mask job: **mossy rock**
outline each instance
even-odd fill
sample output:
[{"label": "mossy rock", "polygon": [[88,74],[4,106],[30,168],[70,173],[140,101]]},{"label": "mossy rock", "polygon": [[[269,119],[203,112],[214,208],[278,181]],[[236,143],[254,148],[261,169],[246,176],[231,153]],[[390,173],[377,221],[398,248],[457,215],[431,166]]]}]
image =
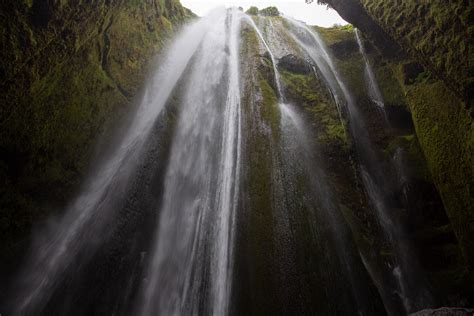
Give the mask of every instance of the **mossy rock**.
[{"label": "mossy rock", "polygon": [[271,6],[260,10],[259,13],[260,15],[265,16],[271,16],[275,17],[276,16],[280,16],[280,13],[277,7]]},{"label": "mossy rock", "polygon": [[173,33],[174,29],[192,17],[177,1],[130,1],[119,4],[101,0],[93,3],[64,1],[20,1],[2,4],[0,40],[2,44],[0,71],[5,79],[1,84],[0,90],[2,103],[0,107],[1,119],[0,161],[7,185],[3,190],[7,198],[0,201],[1,216],[11,220],[3,221],[0,248],[2,257],[6,262],[14,257],[14,253],[20,249],[19,244],[28,238],[32,223],[63,208],[75,190],[92,154],[95,141],[108,127],[131,109],[132,100],[142,85],[149,62]]},{"label": "mossy rock", "polygon": [[259,9],[257,7],[253,6],[251,6],[245,13],[249,15],[253,15],[255,16],[259,14]]}]

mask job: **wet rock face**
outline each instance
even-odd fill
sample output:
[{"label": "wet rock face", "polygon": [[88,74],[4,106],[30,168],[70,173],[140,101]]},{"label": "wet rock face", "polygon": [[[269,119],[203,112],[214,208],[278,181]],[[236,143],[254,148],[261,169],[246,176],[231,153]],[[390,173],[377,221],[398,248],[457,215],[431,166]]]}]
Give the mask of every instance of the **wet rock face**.
[{"label": "wet rock face", "polygon": [[410,316],[470,316],[474,315],[474,309],[456,308],[443,307],[435,310],[429,309],[431,310],[426,310],[420,311],[416,313],[410,314]]},{"label": "wet rock face", "polygon": [[[406,227],[406,233],[412,238],[421,267],[428,272],[433,295],[440,306],[472,306],[472,284],[462,252],[462,240],[458,236],[474,236],[461,230],[469,221],[464,216],[469,214],[464,210],[472,208],[473,203],[469,204],[469,199],[463,190],[467,179],[472,179],[466,164],[472,165],[468,149],[463,149],[463,144],[466,132],[457,132],[467,126],[455,100],[451,102],[453,97],[440,82],[432,83],[433,77],[428,70],[412,59],[392,59],[381,53],[377,46],[371,49],[371,45],[365,45],[367,58],[372,67],[384,101],[384,111],[380,112],[370,97],[365,96],[363,60],[359,51],[353,54],[339,55],[333,60],[348,88],[354,94],[361,117],[367,122],[365,126],[377,151],[379,151],[381,159],[391,164],[384,172],[392,174],[390,185],[394,194],[385,196],[396,219]],[[335,58],[336,54],[332,47],[344,47],[343,42],[351,40],[355,35],[349,31],[332,27],[332,29],[318,29],[322,39]],[[357,218],[369,228],[371,212],[361,211]],[[368,234],[364,231],[360,235],[375,236],[372,231]],[[467,243],[473,238],[466,237]],[[463,174],[455,170],[465,170]],[[450,204],[451,200],[459,204]]]},{"label": "wet rock face", "polygon": [[472,28],[468,27],[473,15],[473,7],[469,1],[446,1],[436,0],[420,2],[415,1],[400,3],[394,0],[320,0],[330,5],[345,19],[358,28],[382,54],[384,58],[399,75],[398,80],[406,96],[417,134],[436,186],[440,194],[456,234],[462,245],[464,255],[469,267],[469,271],[474,271],[474,216],[472,210],[474,203],[472,192],[474,170],[472,161],[474,144],[473,137],[467,137],[473,133],[473,72],[465,48],[471,46]]},{"label": "wet rock face", "polygon": [[386,56],[396,57],[394,48],[398,46],[439,77],[457,96],[465,102],[468,108],[472,108],[473,104],[474,84],[472,64],[467,62],[466,48],[472,45],[472,31],[471,24],[474,8],[469,1],[458,0],[449,2],[441,0],[425,1],[426,2],[414,1],[402,5],[396,0],[321,0],[321,2],[328,4],[337,11],[346,20],[353,24],[369,37]]},{"label": "wet rock face", "polygon": [[0,3],[0,101],[0,178],[3,182],[0,188],[0,208],[3,218],[14,219],[0,222],[0,267],[16,255],[21,247],[20,243],[29,233],[31,225],[37,218],[61,208],[77,184],[88,163],[95,138],[106,130],[106,124],[124,116],[131,109],[132,99],[139,89],[145,77],[148,63],[184,21],[193,15],[181,6],[177,0],[116,1],[104,0],[33,0],[27,1],[4,1]]},{"label": "wet rock face", "polygon": [[295,55],[291,54],[290,54],[283,57],[279,60],[278,65],[281,68],[285,69],[294,73],[304,74],[308,74],[312,72],[312,67],[311,63]]},{"label": "wet rock face", "polygon": [[336,43],[330,46],[331,51],[336,58],[343,58],[358,51],[359,49],[357,42],[353,40],[345,40]]},{"label": "wet rock face", "polygon": [[360,1],[352,0],[321,0],[320,2],[330,5],[334,9],[341,15],[341,17],[352,24],[364,33],[376,46],[380,50],[386,55],[392,57],[398,56],[403,53],[398,42],[392,40],[388,35],[369,15],[363,6]]}]

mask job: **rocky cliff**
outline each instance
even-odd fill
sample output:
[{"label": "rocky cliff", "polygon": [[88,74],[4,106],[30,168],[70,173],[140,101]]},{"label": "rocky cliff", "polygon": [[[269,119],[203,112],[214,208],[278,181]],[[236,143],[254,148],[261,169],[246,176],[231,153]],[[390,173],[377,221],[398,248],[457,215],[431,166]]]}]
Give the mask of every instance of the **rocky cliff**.
[{"label": "rocky cliff", "polygon": [[[413,95],[407,92],[407,87],[431,85],[430,93],[434,93],[437,86],[440,94],[448,90],[439,80],[421,76],[406,84],[407,73],[399,63],[406,66],[413,63],[406,57],[398,57],[396,61],[377,48],[368,40],[362,40],[370,64],[373,68],[385,104],[383,114],[375,110],[365,91],[363,62],[353,30],[349,27],[345,29],[337,28],[327,29],[317,28],[335,58],[335,62],[355,97],[362,116],[368,123],[366,127],[381,160],[402,162],[408,168],[405,172],[408,177],[400,184],[396,184],[393,188],[394,195],[402,194],[402,198],[397,202],[391,202],[392,211],[408,228],[407,233],[414,242],[418,253],[419,258],[422,269],[426,271],[436,301],[454,305],[462,303],[472,290],[468,265],[461,250],[462,242],[455,237],[457,226],[450,216],[448,206],[441,197],[442,192],[437,184],[437,179],[432,171],[417,121],[421,119],[427,123],[433,110],[427,111],[422,118],[413,114]],[[370,213],[362,209],[353,215],[345,213],[347,221],[352,224],[360,249],[380,247],[379,253],[371,255],[373,259],[386,260],[390,255],[384,245],[378,245],[378,241],[372,237],[376,235]],[[387,169],[387,173],[391,174],[390,178],[394,179],[400,176],[400,172]],[[430,99],[429,103],[424,99],[425,104],[436,104],[437,100]],[[456,121],[457,118],[452,117],[439,122]],[[464,214],[465,209],[457,208],[458,215]],[[430,97],[425,93],[416,97],[423,98]],[[470,199],[462,200],[469,207]],[[437,97],[445,102],[450,99]],[[453,194],[459,194],[459,191],[449,191]],[[433,147],[438,146],[439,142],[434,142]],[[387,123],[390,128],[384,127]]]},{"label": "rocky cliff", "polygon": [[[242,201],[236,218],[238,230],[236,245],[235,306],[245,313],[328,314],[348,314],[358,309],[369,315],[404,314],[426,307],[470,305],[474,300],[472,265],[474,261],[473,169],[472,72],[470,59],[472,9],[463,1],[444,3],[437,1],[418,3],[403,1],[326,0],[363,33],[359,44],[353,26],[309,29],[281,17],[250,17],[241,29],[240,67],[242,83]],[[2,273],[9,273],[12,260],[25,251],[32,226],[63,207],[76,189],[95,152],[107,150],[107,141],[95,146],[96,140],[133,110],[134,98],[138,95],[152,58],[181,25],[193,15],[175,0],[123,1],[22,1],[0,4],[1,50],[0,160],[0,260]],[[123,259],[133,253],[133,265],[145,253],[140,247],[131,252],[129,246],[137,235],[149,241],[143,218],[128,219],[128,203],[110,240],[95,257],[96,262],[75,275],[72,284],[101,284],[85,294],[99,293],[104,301],[96,304],[104,307],[117,298],[114,290],[129,274]],[[371,198],[366,169],[372,165],[383,175],[377,201]],[[383,106],[368,93],[366,63],[372,67],[383,101]],[[376,202],[390,215],[391,226],[403,232],[396,238],[383,225]],[[403,284],[400,266],[408,262],[414,272],[423,271]],[[137,183],[128,202],[141,210],[138,196],[147,195]],[[403,285],[425,284],[429,299],[419,298],[418,292]],[[150,156],[154,163],[165,169],[168,152]],[[51,304],[52,311],[70,293],[58,290]],[[316,57],[309,52],[319,44],[307,37],[315,30],[322,42]],[[167,143],[174,127],[169,126],[164,134],[155,136]],[[402,258],[396,249],[405,241],[411,245]],[[326,66],[319,68],[317,60],[327,48]],[[173,108],[166,118],[172,124],[178,109]],[[154,178],[152,170],[145,167],[140,172]],[[340,87],[330,87],[332,75]],[[313,297],[329,298],[325,305]],[[155,205],[149,204],[150,214],[156,214]],[[372,157],[362,150],[370,147]],[[403,301],[413,297],[412,306]],[[327,63],[334,64],[330,72]]]},{"label": "rocky cliff", "polygon": [[32,224],[47,216],[64,205],[87,166],[93,151],[93,144],[108,122],[115,121],[125,113],[132,110],[131,104],[146,75],[146,66],[178,27],[193,15],[176,0],[137,1],[28,0],[24,1],[5,1],[0,4],[0,40],[2,48],[0,55],[1,92],[0,119],[0,192],[1,262],[7,264],[16,251],[23,248]]},{"label": "rocky cliff", "polygon": [[[473,80],[472,57],[473,21],[473,7],[469,1],[426,1],[422,2],[404,1],[326,0],[320,1],[328,4],[339,12],[341,16],[361,30],[367,38],[372,40],[398,79],[405,95],[418,137],[436,186],[439,191],[456,234],[463,248],[464,255],[472,267],[474,263],[474,246],[473,242],[474,230],[474,195],[472,191],[474,175],[473,149],[474,145],[474,130],[472,102]],[[404,49],[393,54],[389,52],[395,45]]]}]

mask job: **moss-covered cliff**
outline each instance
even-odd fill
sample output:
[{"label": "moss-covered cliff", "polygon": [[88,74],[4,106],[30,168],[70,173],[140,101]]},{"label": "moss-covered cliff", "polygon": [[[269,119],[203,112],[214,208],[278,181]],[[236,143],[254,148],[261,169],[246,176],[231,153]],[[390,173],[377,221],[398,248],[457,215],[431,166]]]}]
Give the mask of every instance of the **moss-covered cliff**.
[{"label": "moss-covered cliff", "polygon": [[364,0],[361,2],[366,10],[382,28],[406,50],[426,67],[434,72],[462,99],[470,106],[474,95],[474,81],[473,48],[474,28],[472,24],[474,17],[474,6],[468,1],[444,1],[438,0],[422,2],[385,0],[370,1]]},{"label": "moss-covered cliff", "polygon": [[[460,131],[446,135],[442,134],[451,126],[451,131],[456,123],[461,130],[467,125],[465,113],[456,111],[459,101],[441,81],[429,77],[426,72],[416,73],[415,78],[410,81],[403,72],[403,65],[409,63],[406,58],[393,60],[373,47],[369,41],[363,41],[369,61],[375,73],[385,104],[384,109],[381,113],[368,98],[364,81],[364,62],[355,38],[355,32],[349,28],[334,28],[328,29],[316,28],[332,53],[336,65],[354,96],[362,117],[367,122],[365,126],[382,163],[392,163],[398,170],[388,169],[384,172],[391,174],[393,195],[390,203],[392,210],[408,228],[407,232],[415,244],[423,270],[428,272],[428,278],[437,302],[456,305],[465,299],[472,300],[469,294],[472,288],[466,260],[462,257],[461,246],[472,241],[466,233],[467,240],[456,240],[454,233],[458,233],[460,226],[467,224],[456,222],[461,218],[468,218],[471,199],[466,193],[461,199],[453,197],[469,191],[469,185],[462,181],[471,180],[456,172],[470,172],[458,164],[443,166],[445,176],[450,177],[450,185],[456,182],[458,188],[454,189],[435,176],[442,173],[428,158],[444,156],[459,161],[463,165],[473,157],[467,148],[461,149],[465,157],[456,157],[456,152],[443,152],[447,146],[462,147],[465,138],[457,139],[455,135],[470,135]],[[389,249],[373,240],[374,231],[369,228],[373,225],[370,213],[360,212],[353,214],[346,212],[346,219],[354,224],[356,240],[360,240],[359,247],[363,250],[369,243],[373,249],[378,248],[382,251],[371,258],[374,260],[387,260],[391,255]],[[456,216],[447,218],[445,214],[452,215],[449,211],[456,210]],[[445,200],[443,193],[451,194],[452,199]],[[449,205],[446,201],[456,201],[457,205]],[[397,168],[400,163],[404,165],[405,171]],[[401,175],[405,179],[400,183],[396,183]],[[445,108],[446,103],[452,106]],[[426,130],[430,135],[423,134]],[[459,183],[454,180],[461,179]]]},{"label": "moss-covered cliff", "polygon": [[326,3],[333,7],[348,21],[360,28],[369,38],[376,39],[380,49],[398,45],[433,72],[464,101],[471,107],[474,88],[472,51],[474,28],[472,24],[474,16],[474,8],[469,1],[452,1],[448,2],[439,0],[419,2],[406,0],[402,1],[392,0],[387,1],[383,0],[324,0],[319,2]]},{"label": "moss-covered cliff", "polygon": [[[474,263],[474,248],[473,244],[474,228],[474,195],[472,191],[474,184],[474,164],[472,160],[474,144],[474,130],[472,102],[473,81],[472,60],[472,17],[473,7],[469,1],[427,1],[423,2],[403,1],[378,1],[328,0],[323,2],[328,3],[350,22],[360,29],[370,39],[377,37],[379,41],[372,41],[382,53],[387,64],[395,74],[406,96],[408,106],[412,115],[417,135],[428,163],[429,168],[446,208],[457,237],[460,241],[466,258],[472,267]],[[392,47],[395,43],[402,47],[412,60],[405,58],[404,53],[387,54],[387,47]],[[366,28],[366,24],[374,24],[375,28]]]},{"label": "moss-covered cliff", "polygon": [[246,62],[241,65],[244,79],[243,86],[245,92],[243,96],[244,112],[245,139],[249,139],[243,146],[244,158],[250,171],[248,176],[242,179],[247,202],[242,205],[246,215],[240,219],[242,228],[238,242],[244,249],[237,261],[238,270],[240,274],[249,277],[241,288],[252,290],[239,298],[242,306],[248,306],[248,313],[260,314],[269,311],[275,312],[279,309],[277,297],[276,284],[275,246],[273,242],[274,228],[272,224],[272,211],[273,189],[271,185],[273,174],[274,155],[272,149],[279,136],[278,124],[279,120],[277,97],[269,82],[272,77],[271,68],[267,59],[259,58],[259,47],[257,34],[249,26],[242,28],[241,60]]},{"label": "moss-covered cliff", "polygon": [[[236,249],[236,305],[241,313],[252,314],[280,313],[287,314],[347,314],[359,307],[368,315],[380,315],[384,313],[381,300],[360,259],[348,225],[339,209],[343,208],[356,215],[356,221],[368,216],[366,201],[358,184],[354,165],[351,140],[341,119],[331,93],[328,89],[321,73],[314,69],[302,50],[289,34],[284,19],[277,17],[253,17],[254,21],[274,55],[274,61],[267,51],[267,47],[248,23],[243,25],[241,67],[242,74],[243,138],[243,190],[242,205],[238,215],[238,235]],[[350,262],[353,275],[348,276],[344,262]],[[275,77],[272,61],[280,73]],[[277,77],[281,84],[281,92],[277,83]],[[333,303],[336,296],[340,304]]]},{"label": "moss-covered cliff", "polygon": [[[353,27],[315,28],[329,52],[332,73],[339,87],[331,87],[330,78],[291,30],[291,22],[281,17],[252,17],[261,35],[247,19],[242,22],[240,51],[242,148],[239,154],[242,169],[239,208],[236,217],[235,276],[235,310],[248,314],[349,314],[357,310],[366,315],[405,314],[425,306],[471,304],[474,300],[472,265],[474,261],[473,163],[474,127],[469,91],[472,77],[457,73],[469,54],[469,28],[460,30],[472,14],[460,3],[441,8],[437,2],[416,7],[407,2],[383,1],[327,0],[344,17],[361,29],[367,60],[363,58]],[[93,155],[95,139],[106,131],[108,124],[127,114],[144,78],[146,66],[183,21],[193,15],[173,0],[131,1],[23,1],[1,4],[1,34],[0,73],[5,79],[1,84],[0,129],[0,260],[7,265],[24,250],[32,225],[60,209],[70,198]],[[90,296],[100,295],[103,301],[114,300],[116,292],[103,290],[111,284],[119,286],[147,250],[158,202],[178,112],[172,107],[152,136],[163,152],[151,154],[137,176],[153,189],[140,194],[142,182],[136,181],[118,222],[117,235],[97,252],[96,265],[85,266],[86,280],[77,272],[70,284],[101,284],[86,291]],[[382,106],[370,95],[366,80],[366,60],[372,66],[384,101]],[[404,285],[419,282],[430,298],[419,304],[417,295],[406,295]],[[400,266],[408,262],[418,274],[403,284]],[[383,223],[382,210],[393,228],[401,233],[395,237]],[[382,179],[371,180],[376,189],[369,187],[366,178],[383,173]],[[433,44],[421,37],[420,30],[436,37]],[[182,84],[178,83],[172,99],[180,100]],[[398,243],[410,244],[402,259]],[[61,292],[50,305],[61,304],[63,297]],[[449,17],[446,10],[461,13],[459,18]],[[113,271],[96,268],[121,265]],[[376,201],[369,191],[379,190]],[[1,266],[0,271],[8,273],[10,268]],[[413,298],[413,306],[404,301]]]},{"label": "moss-covered cliff", "polygon": [[76,185],[87,164],[92,152],[92,145],[107,123],[118,118],[127,111],[146,74],[146,66],[180,24],[193,15],[174,0],[154,1],[45,1],[4,1],[0,6],[0,40],[2,48],[0,55],[0,72],[2,79],[0,90],[0,180],[0,219],[0,257],[9,259],[25,240],[32,224],[63,205]]}]

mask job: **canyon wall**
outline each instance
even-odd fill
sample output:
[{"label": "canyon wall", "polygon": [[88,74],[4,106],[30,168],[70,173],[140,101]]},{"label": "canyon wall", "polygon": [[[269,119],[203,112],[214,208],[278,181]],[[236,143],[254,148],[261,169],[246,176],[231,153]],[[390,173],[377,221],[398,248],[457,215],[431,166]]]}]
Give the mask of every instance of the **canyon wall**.
[{"label": "canyon wall", "polygon": [[382,54],[397,78],[404,92],[420,143],[434,181],[443,201],[457,237],[461,243],[465,257],[472,268],[474,261],[474,201],[473,189],[474,183],[474,163],[473,159],[474,131],[472,102],[473,84],[472,42],[473,36],[473,8],[469,1],[410,1],[326,0],[321,2],[326,3],[338,11],[341,16],[361,30],[366,37],[371,40]]},{"label": "canyon wall", "polygon": [[0,262],[7,264],[17,251],[24,248],[32,225],[64,206],[85,170],[93,154],[95,139],[105,131],[108,123],[123,117],[125,113],[133,111],[134,98],[143,82],[154,56],[180,26],[194,15],[176,0],[128,1],[93,1],[71,0],[51,1],[5,1],[0,4],[0,40],[2,48],[0,55],[0,73],[2,78],[0,89],[0,123],[2,127],[0,131],[0,228]]}]

